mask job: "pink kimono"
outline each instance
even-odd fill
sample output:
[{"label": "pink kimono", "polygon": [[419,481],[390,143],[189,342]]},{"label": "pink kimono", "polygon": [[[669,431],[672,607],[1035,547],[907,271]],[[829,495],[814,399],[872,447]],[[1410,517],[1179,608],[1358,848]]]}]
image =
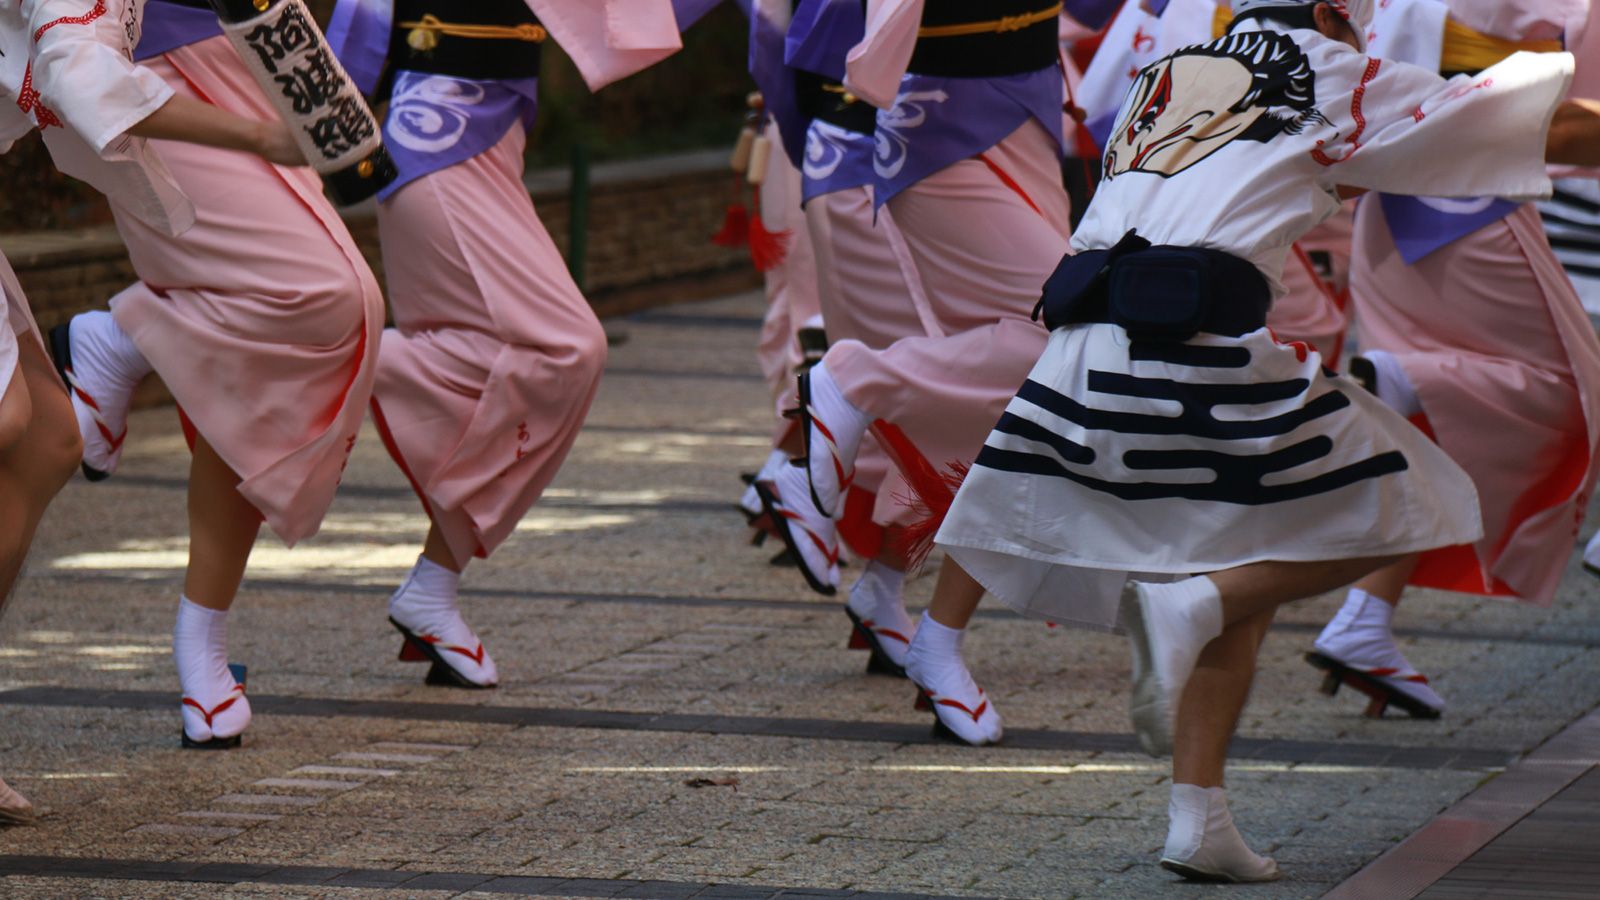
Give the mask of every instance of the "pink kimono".
[{"label": "pink kimono", "polygon": [[[827,358],[828,369],[848,400],[869,415],[899,425],[934,466],[970,461],[1046,344],[1047,330],[1029,318],[1045,280],[1068,249],[1070,230],[1069,202],[1062,184],[1060,140],[1032,118],[989,148],[945,167],[894,194],[883,208],[888,214],[870,251],[877,257],[836,269],[840,279],[869,265],[879,269],[875,276],[858,275],[857,287],[871,308],[857,313],[875,334],[834,343]],[[922,7],[920,0],[887,0],[869,5],[866,39],[850,54],[846,84],[857,95],[881,108],[892,107],[916,42]],[[838,198],[849,209],[832,217],[835,229],[860,230],[870,227],[870,212],[861,196]],[[886,487],[879,489],[876,520],[892,521],[905,492]],[[862,254],[865,243],[835,240],[833,256],[842,257],[841,247]],[[879,146],[894,138],[879,134]]]},{"label": "pink kimono", "polygon": [[1312,345],[1331,365],[1336,365],[1343,351],[1345,333],[1348,327],[1349,277],[1354,208],[1353,202],[1335,217],[1320,225],[1297,243],[1285,265],[1281,281],[1289,293],[1273,302],[1266,323],[1284,341],[1300,341]]},{"label": "pink kimono", "polygon": [[[186,419],[242,479],[240,490],[288,545],[315,534],[332,499],[361,423],[372,386],[383,319],[382,297],[369,269],[311,169],[281,169],[247,154],[154,140],[149,146],[184,193],[198,203],[195,225],[177,237],[140,219],[137,212],[113,197],[113,211],[140,281],[111,299],[112,314],[169,386]],[[227,40],[220,35],[143,62],[173,89],[249,118],[269,120],[277,115]]]},{"label": "pink kimono", "polygon": [[[1543,231],[1535,207],[1529,203],[1407,266],[1400,256],[1380,205],[1364,199],[1356,218],[1351,285],[1363,347],[1386,350],[1395,356],[1416,388],[1426,420],[1420,423],[1472,478],[1480,496],[1485,536],[1478,542],[1426,553],[1411,582],[1422,586],[1509,597],[1542,606],[1550,605],[1582,520],[1595,477],[1594,460],[1600,445],[1600,343]],[[1573,14],[1574,3],[1489,2],[1451,2],[1451,14],[1476,29],[1510,39],[1551,38]]]},{"label": "pink kimono", "polygon": [[[606,335],[537,214],[522,180],[527,122],[514,116],[492,148],[440,168],[431,167],[379,203],[378,218],[395,328],[385,333],[372,405],[379,431],[459,561],[489,555],[506,539],[553,479],[571,448],[594,398],[606,357]],[[665,0],[529,0],[529,5],[595,89],[648,65],[682,46],[670,3]],[[406,102],[447,110],[460,91],[474,89],[517,103],[516,94],[535,90],[530,80],[475,86],[444,74],[397,82],[385,131],[391,142],[408,140],[397,117]]]},{"label": "pink kimono", "polygon": [[795,335],[804,323],[823,312],[819,296],[818,262],[800,205],[801,175],[781,148],[775,122],[769,123],[766,135],[773,148],[768,172],[760,194],[760,215],[767,230],[787,234],[783,261],[763,275],[768,304],[757,345],[758,363],[772,395],[778,420],[774,446],[789,429],[792,421],[781,417],[782,411],[794,405],[795,372],[801,361],[801,350]]}]

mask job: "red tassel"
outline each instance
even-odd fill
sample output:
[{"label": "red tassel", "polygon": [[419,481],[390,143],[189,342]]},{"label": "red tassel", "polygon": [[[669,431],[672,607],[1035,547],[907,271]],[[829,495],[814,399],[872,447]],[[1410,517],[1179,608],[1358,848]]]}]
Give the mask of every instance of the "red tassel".
[{"label": "red tassel", "polygon": [[753,188],[753,210],[749,222],[748,237],[751,258],[755,268],[761,272],[768,272],[780,265],[786,256],[788,245],[791,235],[790,231],[770,232],[765,228],[760,216],[760,188]]},{"label": "red tassel", "polygon": [[837,529],[840,540],[858,557],[864,559],[873,559],[879,556],[884,549],[886,530],[871,519],[877,495],[852,485],[845,496],[843,513],[837,521]]},{"label": "red tassel", "polygon": [[742,202],[731,203],[727,208],[722,228],[712,236],[711,241],[715,245],[731,248],[738,248],[748,243],[750,236],[749,212]]},{"label": "red tassel", "polygon": [[914,570],[923,564],[932,550],[935,537],[969,469],[968,464],[958,461],[949,463],[946,471],[940,472],[927,460],[899,427],[880,419],[873,422],[870,429],[886,453],[899,470],[913,493],[913,497],[897,497],[917,514],[917,520],[901,529],[896,538],[897,548],[908,562],[908,570]]}]

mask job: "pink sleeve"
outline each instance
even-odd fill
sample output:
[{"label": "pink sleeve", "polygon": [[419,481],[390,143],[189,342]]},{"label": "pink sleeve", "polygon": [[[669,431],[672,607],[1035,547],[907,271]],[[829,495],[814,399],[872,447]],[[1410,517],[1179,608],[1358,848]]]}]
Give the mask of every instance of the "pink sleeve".
[{"label": "pink sleeve", "polygon": [[915,47],[924,5],[923,0],[868,0],[868,19],[864,39],[848,54],[845,84],[857,96],[882,110],[892,107]]},{"label": "pink sleeve", "polygon": [[670,0],[525,0],[555,40],[574,62],[591,90],[596,90],[650,66],[681,49],[682,43]]}]

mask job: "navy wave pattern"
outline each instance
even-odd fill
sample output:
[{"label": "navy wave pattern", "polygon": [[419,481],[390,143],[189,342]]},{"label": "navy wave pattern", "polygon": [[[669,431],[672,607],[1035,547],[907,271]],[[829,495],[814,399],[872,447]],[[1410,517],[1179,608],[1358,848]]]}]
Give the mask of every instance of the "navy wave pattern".
[{"label": "navy wave pattern", "polygon": [[[1006,412],[994,431],[1047,446],[1053,453],[1020,451],[985,445],[974,464],[1005,472],[1061,478],[1125,500],[1186,499],[1255,506],[1291,501],[1334,491],[1359,482],[1407,470],[1408,462],[1400,451],[1389,451],[1298,481],[1263,485],[1263,478],[1329,457],[1334,448],[1332,439],[1320,434],[1266,453],[1230,452],[1195,449],[1154,450],[1133,448],[1122,454],[1123,467],[1133,471],[1174,472],[1212,471],[1216,477],[1208,482],[1113,481],[1069,466],[1093,466],[1096,451],[1034,422]],[[1227,441],[1275,438],[1352,405],[1340,390],[1330,391],[1290,411],[1256,420],[1219,420],[1212,411],[1218,406],[1265,404],[1286,401],[1303,395],[1311,383],[1305,379],[1245,384],[1199,384],[1091,370],[1087,385],[1090,392],[1179,403],[1183,412],[1174,416],[1095,409],[1030,378],[1016,396],[1084,429],[1134,435],[1168,435]],[[1234,368],[1231,354],[1208,356],[1216,367]]]}]

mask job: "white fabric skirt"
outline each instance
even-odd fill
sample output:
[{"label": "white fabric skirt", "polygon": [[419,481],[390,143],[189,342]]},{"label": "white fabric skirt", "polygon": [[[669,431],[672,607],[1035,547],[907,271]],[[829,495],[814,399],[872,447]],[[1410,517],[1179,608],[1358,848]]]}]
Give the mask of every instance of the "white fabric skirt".
[{"label": "white fabric skirt", "polygon": [[1092,324],[1056,329],[1026,382],[988,438],[937,537],[937,542],[993,594],[1023,614],[1090,628],[1114,629],[1121,587],[1125,579],[1163,580],[1261,561],[1320,561],[1407,553],[1475,541],[1482,533],[1476,490],[1467,474],[1414,427],[1356,384],[1325,369],[1318,354],[1303,344],[1280,344],[1266,328],[1237,338],[1201,334],[1184,343],[1132,342],[1118,325]]}]

